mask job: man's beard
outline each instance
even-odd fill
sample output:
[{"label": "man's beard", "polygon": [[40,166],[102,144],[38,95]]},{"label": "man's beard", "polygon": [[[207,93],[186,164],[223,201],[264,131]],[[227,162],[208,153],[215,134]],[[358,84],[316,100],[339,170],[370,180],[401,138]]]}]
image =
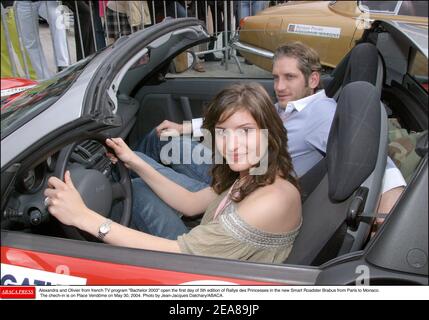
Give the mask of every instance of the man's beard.
[{"label": "man's beard", "polygon": [[282,108],[282,109],[286,109],[288,103],[302,99],[311,95],[315,93],[313,89],[307,84],[304,89],[302,94],[300,95],[296,98],[285,103],[286,102],[280,102],[278,99],[278,106]]}]

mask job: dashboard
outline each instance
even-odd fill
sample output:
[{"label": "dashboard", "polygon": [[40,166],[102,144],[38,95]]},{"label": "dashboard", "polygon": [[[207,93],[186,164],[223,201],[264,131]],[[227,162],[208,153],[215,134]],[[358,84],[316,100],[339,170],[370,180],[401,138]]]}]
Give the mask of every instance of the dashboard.
[{"label": "dashboard", "polygon": [[[12,229],[19,229],[36,227],[49,220],[49,213],[44,204],[44,197],[43,193],[47,186],[47,182],[50,177],[55,175],[61,151],[49,156],[41,162],[19,174],[15,181],[15,187],[10,197],[2,216],[2,227],[12,226]],[[111,180],[114,179],[112,172],[114,167],[110,160],[106,155],[106,146],[95,140],[86,140],[74,146],[67,164],[67,169],[82,167],[86,169],[94,169],[100,172]]]},{"label": "dashboard", "polygon": [[35,167],[28,170],[19,176],[16,182],[16,188],[19,192],[29,194],[37,192],[41,187],[44,184],[45,176],[49,175],[49,173],[53,173],[55,169],[56,159],[57,155],[53,155],[48,157],[45,161]]}]

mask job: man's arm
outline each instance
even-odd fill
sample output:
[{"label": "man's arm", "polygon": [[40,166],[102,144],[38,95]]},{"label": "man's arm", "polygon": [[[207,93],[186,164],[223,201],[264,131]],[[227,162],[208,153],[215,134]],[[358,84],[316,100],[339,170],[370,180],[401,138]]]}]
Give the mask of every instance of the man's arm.
[{"label": "man's arm", "polygon": [[202,137],[203,135],[201,129],[203,122],[203,118],[195,118],[190,121],[184,121],[182,125],[168,120],[164,120],[161,124],[156,127],[156,131],[158,136],[165,135],[169,136],[184,135],[191,135],[195,137]]},{"label": "man's arm", "polygon": [[187,121],[184,121],[183,124],[179,124],[168,120],[165,120],[155,128],[158,137],[162,135],[174,136],[179,135],[184,135],[191,134],[192,132],[192,127],[191,122]]}]

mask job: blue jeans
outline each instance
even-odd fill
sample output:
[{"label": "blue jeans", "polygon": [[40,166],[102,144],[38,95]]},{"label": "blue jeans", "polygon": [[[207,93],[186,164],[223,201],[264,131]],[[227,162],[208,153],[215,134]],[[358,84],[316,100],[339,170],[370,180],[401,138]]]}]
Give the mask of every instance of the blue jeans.
[{"label": "blue jeans", "polygon": [[[184,164],[183,158],[184,152],[191,152],[201,143],[191,140],[191,137],[184,137],[174,137],[171,142],[177,145],[180,153],[180,163],[174,163],[167,165],[177,173],[180,173],[199,182],[203,182],[207,185],[211,185],[211,179],[210,172],[213,165],[204,163],[200,164],[194,163],[191,156],[191,164]],[[143,153],[153,159],[159,164],[162,164],[163,162],[160,156],[162,148],[166,146],[169,141],[161,141],[157,135],[155,129],[154,129],[143,139],[135,151]],[[211,151],[205,148],[205,152],[210,153]]]},{"label": "blue jeans", "polygon": [[259,11],[261,11],[267,7],[268,1],[240,1],[239,8],[239,17],[240,19],[245,17],[250,16],[256,15]]},{"label": "blue jeans", "polygon": [[[156,195],[148,185],[139,177],[132,178],[133,200],[133,204],[131,226],[141,231],[157,236],[169,239],[176,240],[178,236],[183,234],[189,231],[179,216],[179,212],[168,205]],[[192,192],[198,191],[208,186],[208,184],[191,178],[183,174],[178,173],[171,168],[164,166],[148,156],[140,152],[136,152],[137,155],[166,177]]]}]

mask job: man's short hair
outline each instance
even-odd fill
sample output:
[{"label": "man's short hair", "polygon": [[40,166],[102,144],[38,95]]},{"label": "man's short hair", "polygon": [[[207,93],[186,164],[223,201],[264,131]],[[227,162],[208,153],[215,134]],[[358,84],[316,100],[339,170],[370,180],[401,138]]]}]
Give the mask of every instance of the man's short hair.
[{"label": "man's short hair", "polygon": [[322,68],[321,65],[319,55],[315,50],[308,46],[302,43],[297,41],[298,42],[292,42],[282,46],[276,49],[273,60],[274,63],[279,59],[283,57],[289,57],[297,59],[298,63],[298,68],[303,74],[307,82],[312,72],[316,72],[320,73]]}]

